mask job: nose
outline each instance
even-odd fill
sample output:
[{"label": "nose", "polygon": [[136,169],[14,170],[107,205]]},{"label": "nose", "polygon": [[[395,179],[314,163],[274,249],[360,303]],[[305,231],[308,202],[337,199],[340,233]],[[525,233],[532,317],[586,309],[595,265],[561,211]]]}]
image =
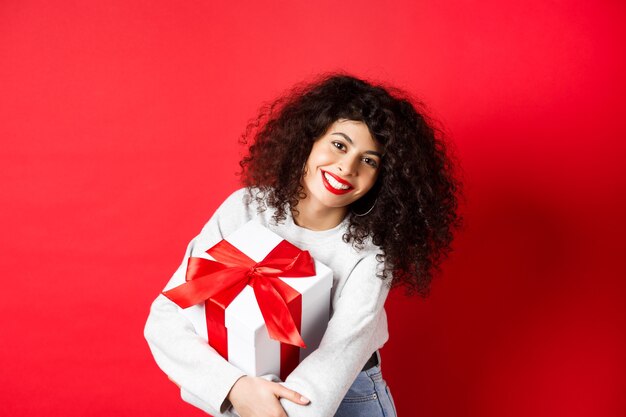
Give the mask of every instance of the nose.
[{"label": "nose", "polygon": [[358,165],[359,159],[352,157],[344,157],[340,162],[338,166],[339,171],[344,175],[355,175],[358,169]]}]

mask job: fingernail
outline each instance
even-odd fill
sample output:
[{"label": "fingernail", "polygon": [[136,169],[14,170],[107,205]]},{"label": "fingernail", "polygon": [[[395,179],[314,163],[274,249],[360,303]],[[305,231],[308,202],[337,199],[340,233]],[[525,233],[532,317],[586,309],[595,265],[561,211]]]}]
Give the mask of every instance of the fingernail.
[{"label": "fingernail", "polygon": [[301,395],[300,400],[305,403],[309,403],[310,401],[309,399],[303,396],[302,397]]}]

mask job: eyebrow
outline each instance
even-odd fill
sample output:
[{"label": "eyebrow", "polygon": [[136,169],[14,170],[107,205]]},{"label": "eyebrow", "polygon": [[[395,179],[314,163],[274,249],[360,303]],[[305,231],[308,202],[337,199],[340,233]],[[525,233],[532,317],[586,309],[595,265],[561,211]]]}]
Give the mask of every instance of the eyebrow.
[{"label": "eyebrow", "polygon": [[[354,143],[352,139],[347,135],[345,133],[339,132],[333,132],[332,135],[337,135],[341,136],[345,139],[351,144],[354,145]],[[376,151],[370,150],[368,150],[363,153],[367,154],[371,154],[377,156],[382,159],[382,154]]]}]

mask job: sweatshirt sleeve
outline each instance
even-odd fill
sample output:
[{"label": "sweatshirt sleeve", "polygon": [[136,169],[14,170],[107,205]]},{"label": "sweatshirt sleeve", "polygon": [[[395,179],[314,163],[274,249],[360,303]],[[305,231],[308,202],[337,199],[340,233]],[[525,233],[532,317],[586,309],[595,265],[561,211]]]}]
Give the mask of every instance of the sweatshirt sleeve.
[{"label": "sweatshirt sleeve", "polygon": [[[160,293],[152,304],[144,330],[144,334],[156,362],[163,372],[181,386],[181,396],[183,400],[216,416],[235,415],[228,411],[230,403],[226,398],[234,383],[245,374],[223,358],[196,333],[190,321],[182,314],[178,306]],[[199,245],[203,248],[210,247],[239,226],[246,217],[241,204],[242,190],[231,195],[219,208],[204,227],[199,235],[192,239],[188,246],[181,264],[170,281],[185,275],[188,258],[200,250]]]},{"label": "sweatshirt sleeve", "polygon": [[372,353],[386,341],[388,336],[386,332],[380,332],[379,321],[386,319],[383,307],[389,291],[387,284],[376,276],[378,265],[374,254],[361,260],[354,268],[334,305],[333,315],[318,349],[311,353],[287,378],[283,384],[312,400],[308,406],[297,405],[281,398],[281,403],[289,417],[333,417],[343,398]]}]

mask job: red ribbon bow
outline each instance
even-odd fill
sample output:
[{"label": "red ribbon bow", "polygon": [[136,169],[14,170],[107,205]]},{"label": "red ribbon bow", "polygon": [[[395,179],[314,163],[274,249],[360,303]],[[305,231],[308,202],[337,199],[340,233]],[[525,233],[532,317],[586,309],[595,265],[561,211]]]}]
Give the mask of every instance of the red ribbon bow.
[{"label": "red ribbon bow", "polygon": [[286,361],[281,359],[281,376],[287,373],[283,366],[293,369],[298,362],[298,357],[293,354],[299,352],[296,347],[306,347],[300,334],[301,308],[301,295],[277,277],[310,277],[315,275],[315,265],[308,251],[302,251],[285,240],[281,241],[263,260],[257,263],[227,241],[223,240],[207,251],[216,261],[193,257],[189,258],[185,283],[162,293],[182,308],[186,308],[205,301],[209,342],[223,357],[228,358],[227,347],[227,332],[225,326],[225,310],[246,285],[252,286],[259,306],[271,338],[292,346],[281,345],[281,358],[288,354],[293,358]]}]

